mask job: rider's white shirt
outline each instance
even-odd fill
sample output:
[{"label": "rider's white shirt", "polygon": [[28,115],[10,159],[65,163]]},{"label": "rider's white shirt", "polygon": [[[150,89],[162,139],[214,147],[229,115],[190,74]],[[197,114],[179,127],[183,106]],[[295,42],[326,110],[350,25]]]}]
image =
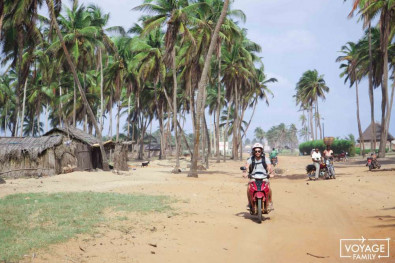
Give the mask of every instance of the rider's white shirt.
[{"label": "rider's white shirt", "polygon": [[314,151],[312,155],[312,159],[317,161],[321,160],[321,156],[320,152],[316,152]]},{"label": "rider's white shirt", "polygon": [[[256,160],[255,158],[255,167],[253,167],[253,170],[251,174],[251,177],[257,179],[267,179],[267,173],[263,166],[262,161],[262,157],[260,160]],[[266,164],[270,164],[270,162],[269,158],[265,157],[265,160]],[[248,166],[249,165],[252,164],[252,161],[250,157],[247,161]]]}]

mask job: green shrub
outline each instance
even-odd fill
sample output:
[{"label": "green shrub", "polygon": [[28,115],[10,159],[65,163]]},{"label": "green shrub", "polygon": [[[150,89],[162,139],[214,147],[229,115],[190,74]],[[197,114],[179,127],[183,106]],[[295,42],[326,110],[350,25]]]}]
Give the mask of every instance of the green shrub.
[{"label": "green shrub", "polygon": [[[341,140],[336,139],[331,146],[332,151],[333,150],[334,154],[338,154],[342,152],[343,151],[348,152],[350,156],[355,156],[356,151],[354,143],[352,141],[346,140],[341,139]],[[324,144],[323,140],[314,140],[316,141],[311,141],[305,142],[299,145],[299,151],[302,153],[307,152],[305,153],[310,154],[312,149],[317,148],[319,148],[320,151],[324,151],[326,149],[326,145]]]},{"label": "green shrub", "polygon": [[[356,155],[360,155],[361,154],[361,150],[358,146],[356,149],[355,147],[356,153]],[[364,152],[366,154],[368,154],[372,152],[372,150],[370,149],[365,149]],[[375,151],[377,155],[379,150],[377,148]],[[386,154],[389,150],[389,148],[386,148]]]}]

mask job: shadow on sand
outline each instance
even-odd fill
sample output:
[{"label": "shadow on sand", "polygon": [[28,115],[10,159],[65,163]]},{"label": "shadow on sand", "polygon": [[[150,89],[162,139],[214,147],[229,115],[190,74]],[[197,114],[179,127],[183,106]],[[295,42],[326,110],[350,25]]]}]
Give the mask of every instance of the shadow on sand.
[{"label": "shadow on sand", "polygon": [[[238,217],[243,217],[245,219],[250,220],[258,224],[259,224],[257,218],[257,216],[256,215],[252,215],[248,212],[240,212],[234,215]],[[263,216],[262,219],[263,222],[271,219],[270,218],[269,216],[268,216]]]}]

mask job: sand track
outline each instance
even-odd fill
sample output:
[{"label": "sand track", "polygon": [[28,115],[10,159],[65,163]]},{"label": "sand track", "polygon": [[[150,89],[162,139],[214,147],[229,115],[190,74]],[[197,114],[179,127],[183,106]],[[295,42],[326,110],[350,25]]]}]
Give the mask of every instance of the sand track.
[{"label": "sand track", "polygon": [[[174,175],[170,173],[171,167],[166,166],[168,161],[160,162],[156,161],[148,168],[139,168],[129,174],[121,175],[101,172],[85,173],[75,173],[47,178],[10,180],[4,185],[0,185],[0,198],[13,193],[30,192],[90,191],[129,193],[162,194],[173,196],[182,201],[175,204],[176,214],[150,214],[146,215],[130,214],[131,220],[98,226],[98,234],[79,236],[65,243],[50,246],[49,248],[31,252],[24,262],[242,262],[250,261],[259,262],[353,262],[339,258],[339,239],[364,237],[369,238],[391,238],[391,257],[377,262],[395,262],[395,175],[393,171],[370,173],[364,166],[357,162],[346,164],[335,163],[337,180],[306,181],[304,168],[310,161],[308,157],[279,157],[280,166],[285,172],[284,176],[272,179],[271,184],[274,194],[275,211],[269,214],[263,224],[257,224],[246,209],[246,179],[242,178],[239,170],[240,162],[230,161],[218,164],[212,163],[210,170],[201,174],[199,178],[187,178],[185,174]],[[385,167],[394,168],[394,158]],[[30,257],[35,252],[35,258]]]}]

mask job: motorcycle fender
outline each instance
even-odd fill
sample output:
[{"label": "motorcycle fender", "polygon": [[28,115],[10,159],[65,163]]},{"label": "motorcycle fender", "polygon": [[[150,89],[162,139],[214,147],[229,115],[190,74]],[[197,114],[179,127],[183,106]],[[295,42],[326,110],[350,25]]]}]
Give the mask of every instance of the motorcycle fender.
[{"label": "motorcycle fender", "polygon": [[257,199],[264,199],[264,193],[262,192],[258,192],[256,193],[255,193],[254,197]]}]

